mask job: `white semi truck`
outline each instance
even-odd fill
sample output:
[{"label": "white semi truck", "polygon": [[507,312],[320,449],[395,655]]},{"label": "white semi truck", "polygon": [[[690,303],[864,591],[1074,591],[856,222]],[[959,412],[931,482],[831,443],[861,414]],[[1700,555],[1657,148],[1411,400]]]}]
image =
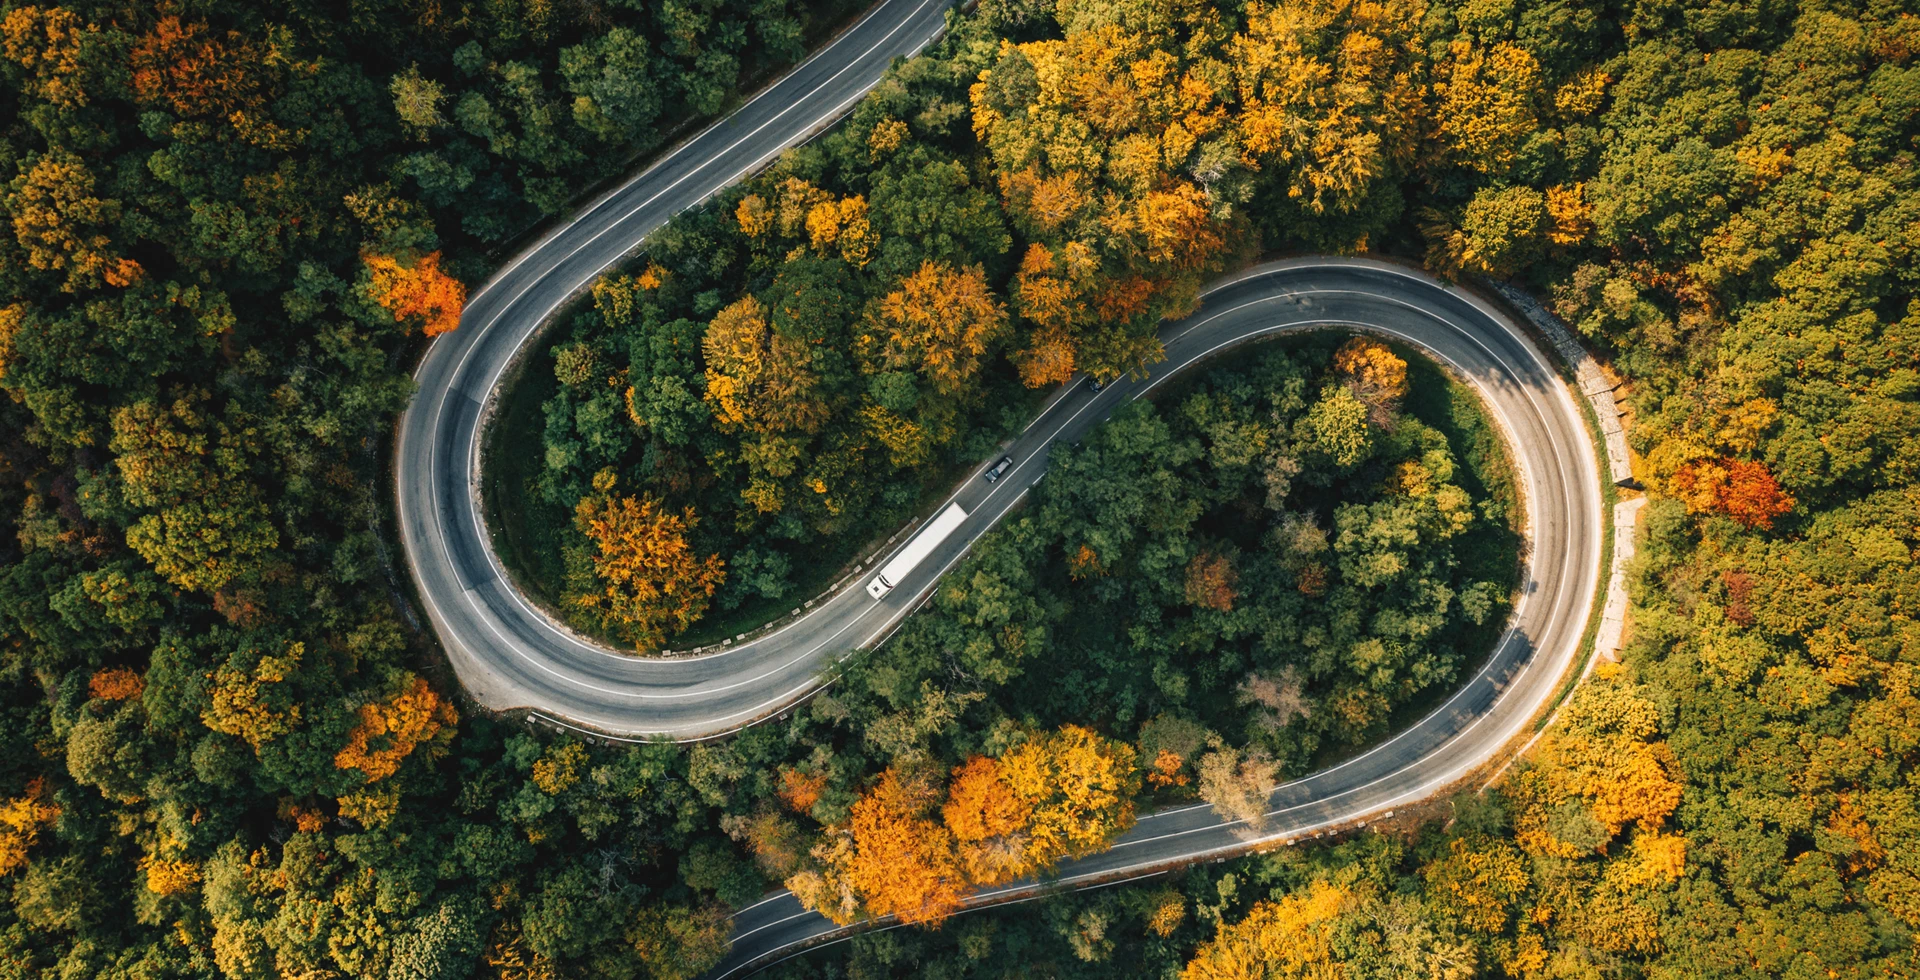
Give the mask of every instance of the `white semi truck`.
[{"label": "white semi truck", "polygon": [[904,577],[923,560],[965,520],[967,514],[959,504],[955,503],[945,508],[912,538],[904,548],[889,561],[867,587],[867,591],[876,599],[882,598],[902,581]]}]

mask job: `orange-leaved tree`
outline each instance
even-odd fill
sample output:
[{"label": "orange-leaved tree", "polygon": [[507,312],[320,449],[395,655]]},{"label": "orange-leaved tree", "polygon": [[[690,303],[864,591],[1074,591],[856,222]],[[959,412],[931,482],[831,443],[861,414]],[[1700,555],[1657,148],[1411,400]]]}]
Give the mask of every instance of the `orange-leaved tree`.
[{"label": "orange-leaved tree", "polygon": [[1716,512],[1725,514],[1747,527],[1760,530],[1771,529],[1774,519],[1790,512],[1797,501],[1782,489],[1765,464],[1755,461],[1722,458],[1695,460],[1680,467],[1668,481],[1668,489],[1686,505],[1690,513]]},{"label": "orange-leaved tree", "polygon": [[658,499],[646,495],[636,498],[612,494],[613,476],[604,472],[594,478],[595,493],[581,499],[575,510],[575,525],[595,549],[590,561],[599,587],[572,597],[575,604],[600,616],[603,624],[643,651],[656,649],[670,631],[684,630],[703,615],[716,588],[725,580],[724,561],[716,554],[698,557],[686,537],[699,522],[691,506],[676,514]]},{"label": "orange-leaved tree", "polygon": [[785,768],[780,771],[780,787],[777,791],[778,796],[794,813],[807,814],[820,799],[828,784],[829,776],[827,772],[808,773],[796,768]]},{"label": "orange-leaved tree", "polygon": [[740,498],[761,513],[778,513],[786,507],[791,493],[801,486],[825,497],[827,485],[819,474],[823,460],[815,459],[813,470],[803,470],[810,437],[822,431],[832,413],[822,395],[819,371],[814,370],[814,344],[773,328],[769,307],[748,295],[717,312],[702,340],[706,385],[703,397],[720,431],[744,434],[738,460],[746,464],[747,479]]},{"label": "orange-leaved tree", "polygon": [[1090,247],[1080,242],[1070,242],[1057,251],[1037,242],[1029,245],[1016,274],[1013,290],[1015,309],[1036,328],[1027,348],[1014,357],[1023,381],[1033,388],[1066,382],[1073,375],[1077,362],[1075,336],[1095,317],[1092,294],[1098,287],[1099,259]]},{"label": "orange-leaved tree", "polygon": [[849,824],[855,846],[855,859],[849,869],[849,881],[864,898],[867,909],[876,916],[897,915],[907,923],[938,921],[957,908],[966,886],[953,854],[950,835],[928,815],[937,796],[932,787],[917,779],[903,780],[890,770],[876,788],[852,808]]},{"label": "orange-leaved tree", "polygon": [[356,769],[365,775],[367,782],[376,782],[394,774],[402,761],[424,742],[430,744],[451,740],[453,725],[459,720],[455,709],[439,697],[422,678],[415,677],[391,698],[362,705],[357,712],[357,724],[349,731],[347,744],[336,753],[333,763],[338,770]]},{"label": "orange-leaved tree", "polygon": [[991,884],[1013,879],[1031,870],[1028,827],[1033,814],[1033,804],[1015,793],[1005,780],[997,761],[989,757],[974,757],[954,770],[947,801],[943,808],[943,819],[958,845],[959,857],[970,879],[979,884]]},{"label": "orange-leaved tree", "polygon": [[937,819],[930,815],[940,793],[935,779],[922,772],[889,770],[853,807],[848,822],[828,828],[823,842],[813,848],[811,866],[786,880],[803,904],[843,924],[865,915],[898,915],[905,922],[936,923],[956,909],[971,887],[995,885],[1051,866],[1062,859],[1097,852],[1133,823],[1133,798],[1141,786],[1134,748],[1078,726],[1036,736],[997,759],[978,756],[955,768]]},{"label": "orange-leaved tree", "polygon": [[143,870],[146,888],[157,895],[176,895],[192,890],[202,879],[202,872],[199,866],[190,861],[178,859],[169,860],[147,855],[140,860],[139,867]]},{"label": "orange-leaved tree", "polygon": [[945,263],[928,260],[881,300],[872,331],[862,338],[873,360],[890,370],[918,370],[941,394],[964,394],[981,365],[985,354],[1007,331],[1006,309],[993,294],[981,265],[957,269]]},{"label": "orange-leaved tree", "polygon": [[[1283,188],[1292,207],[1322,234],[1364,247],[1367,223],[1344,218],[1364,211],[1374,188],[1413,164],[1427,90],[1420,0],[1354,4],[1333,0],[1248,4],[1237,32],[1213,6],[1191,0],[1152,5],[1076,4],[1057,11],[1064,37],[1002,46],[969,95],[973,127],[991,155],[1001,195],[1013,224],[1032,242],[1014,289],[1014,311],[1034,325],[1030,342],[1015,358],[1028,385],[1057,384],[1078,368],[1105,377],[1136,369],[1160,355],[1152,328],[1161,318],[1193,309],[1201,283],[1237,248],[1252,251],[1258,244],[1241,212],[1254,193],[1254,175]],[[1495,112],[1494,127],[1511,122]]]},{"label": "orange-leaved tree", "polygon": [[399,257],[369,253],[362,258],[369,271],[368,295],[375,302],[390,312],[397,323],[405,323],[417,318],[428,337],[457,329],[467,295],[466,285],[439,269],[440,252],[435,251],[405,263]]},{"label": "orange-leaved tree", "polygon": [[955,855],[950,833],[930,815],[939,791],[924,774],[889,769],[851,809],[847,823],[828,830],[827,841],[813,850],[820,869],[801,872],[786,883],[806,905],[845,925],[862,912],[872,916],[898,916],[903,923],[937,923],[956,910],[968,887]]},{"label": "orange-leaved tree", "polygon": [[1192,559],[1187,566],[1184,584],[1184,598],[1196,607],[1229,613],[1237,596],[1237,574],[1229,557],[1210,551],[1203,551]]},{"label": "orange-leaved tree", "polygon": [[112,667],[95,672],[89,679],[88,690],[90,697],[116,701],[138,698],[144,692],[145,680],[141,674],[127,667]]},{"label": "orange-leaved tree", "polygon": [[222,116],[262,106],[274,81],[274,65],[285,62],[268,49],[230,30],[222,36],[204,24],[185,22],[171,15],[160,18],[151,33],[143,36],[130,54],[134,94],[142,103],[161,105],[182,116],[218,115]]}]

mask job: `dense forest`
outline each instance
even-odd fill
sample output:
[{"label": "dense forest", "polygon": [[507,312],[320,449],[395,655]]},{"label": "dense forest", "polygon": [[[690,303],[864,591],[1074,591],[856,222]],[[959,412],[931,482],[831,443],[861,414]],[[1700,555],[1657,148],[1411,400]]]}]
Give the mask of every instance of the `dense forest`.
[{"label": "dense forest", "polygon": [[[1664,773],[1657,693],[1609,664],[1578,692],[1543,748],[1542,765],[1523,773],[1503,789],[1459,795],[1417,828],[1358,834],[1335,846],[1287,847],[1220,865],[1202,865],[1125,887],[1045,895],[1035,903],[965,914],[939,929],[871,932],[767,972],[783,980],[897,976],[1106,978],[1121,975],[1207,980],[1297,977],[1344,978],[1597,977],[1640,973],[1637,962],[1663,949],[1660,894],[1678,891],[1686,872],[1686,843],[1670,824],[1682,787]],[[1562,760],[1604,756],[1632,775],[1589,770],[1573,780],[1558,775]],[[1739,970],[1713,969],[1710,949],[1697,948],[1674,969],[1682,976],[1739,975]],[[1820,975],[1848,955],[1885,952],[1888,946],[1861,935],[1850,949],[1819,965]],[[1909,959],[1835,975],[1908,975]],[[1755,962],[1751,975],[1798,976],[1777,960]],[[1601,848],[1620,852],[1601,872],[1594,859]]]},{"label": "dense forest", "polygon": [[[1279,13],[1323,41],[1266,51],[1305,92],[1315,78],[1400,83],[1419,148],[1404,169],[1355,175],[1388,224],[1375,246],[1418,246],[1431,267],[1459,275],[1516,275],[1545,296],[1628,380],[1639,471],[1652,497],[1632,578],[1635,623],[1623,666],[1602,668],[1532,755],[1493,792],[1459,799],[1451,821],[1405,840],[1376,834],[1329,851],[1280,854],[1153,885],[1064,897],[928,932],[878,933],[785,970],[789,976],[1112,976],[1116,970],[1193,978],[1312,976],[1728,977],[1913,975],[1920,906],[1914,632],[1916,374],[1920,304],[1915,296],[1920,19],[1909,4],[1485,4],[1404,6],[1385,21],[1416,42],[1407,74],[1348,71],[1319,52],[1380,52],[1380,32],[1341,25],[1381,6],[1314,5]],[[1286,117],[1317,148],[1335,143],[1342,128],[1301,126],[1299,112]],[[1445,156],[1461,140],[1505,148],[1473,160]],[[1058,19],[1066,36],[1098,15],[1063,4]],[[1293,233],[1266,243],[1307,248],[1316,239]],[[1343,126],[1386,118],[1375,108]]]},{"label": "dense forest", "polygon": [[[1261,785],[1379,733],[1456,678],[1480,631],[1501,620],[1512,551],[1496,447],[1470,404],[1406,352],[1330,339],[1272,349],[1124,413],[1064,458],[1032,502],[942,585],[930,611],[786,722],[699,747],[595,748],[465,709],[406,615],[378,505],[381,434],[410,392],[404,360],[528,227],[797,53],[841,12],[769,2],[6,4],[0,20],[0,214],[0,503],[16,531],[0,538],[0,969],[6,976],[692,977],[724,951],[727,909],[784,880],[829,915],[940,919],[965,890],[1099,847],[1143,806],[1198,796],[1243,813]],[[638,647],[801,587],[795,558],[859,546],[1016,423],[1030,393],[1086,371],[1109,377],[1152,360],[1154,323],[1189,309],[1208,278],[1264,250],[1389,251],[1453,276],[1514,276],[1551,302],[1627,380],[1647,508],[1626,662],[1601,670],[1496,792],[1460,798],[1448,826],[1206,868],[1165,883],[1050,899],[1034,915],[965,915],[936,932],[884,932],[790,968],[798,975],[1054,975],[1864,977],[1920,972],[1920,704],[1915,701],[1920,192],[1920,14],[1901,0],[1186,3],[985,0],[925,56],[900,65],[838,131],[673,226],[555,334],[540,393],[546,452],[518,488],[545,501],[554,591]],[[662,567],[696,600],[659,602]]]},{"label": "dense forest", "polygon": [[1207,799],[1225,813],[1259,822],[1267,786],[1308,769],[1315,758],[1387,732],[1396,710],[1450,689],[1469,651],[1488,649],[1514,581],[1513,535],[1501,518],[1513,495],[1497,442],[1472,397],[1427,366],[1419,400],[1445,432],[1399,404],[1412,395],[1406,362],[1375,341],[1268,350],[1246,367],[1218,366],[1177,396],[1132,406],[1056,457],[1030,508],[995,531],[936,589],[930,613],[911,619],[896,641],[862,660],[787,733],[794,768],[781,768],[783,808],[814,819],[798,823],[764,807],[740,835],[762,869],[834,919],[893,913],[911,921],[940,919],[970,887],[1003,883],[1099,848],[1130,824],[1134,800]]},{"label": "dense forest", "polygon": [[[1024,422],[1033,400],[1020,395],[1087,373],[1106,380],[1157,360],[1156,324],[1192,309],[1206,280],[1270,242],[1351,250],[1388,233],[1400,209],[1383,205],[1385,179],[1415,164],[1411,12],[1377,7],[1329,8],[1307,22],[1276,9],[1232,23],[1198,4],[1059,11],[993,2],[963,21],[940,54],[901,65],[837,130],[652,238],[642,266],[604,281],[549,349],[552,366],[517,397],[546,396],[539,412],[511,412],[499,446],[526,446],[540,427],[544,466],[512,465],[493,512],[514,515],[509,561],[571,622],[647,652],[719,609],[725,626],[695,635],[710,641],[763,621],[829,581],[842,560],[913,515],[918,505]],[[1458,110],[1486,117],[1433,167],[1476,174],[1500,165],[1523,135],[1489,65],[1474,101]],[[1334,79],[1347,53],[1318,51],[1297,92],[1280,57],[1305,42],[1326,47],[1351,17],[1383,33]],[[1342,122],[1338,140],[1285,132],[1287,113],[1308,110]],[[635,539],[656,567],[636,579]],[[1554,199],[1584,209],[1576,189]]]}]

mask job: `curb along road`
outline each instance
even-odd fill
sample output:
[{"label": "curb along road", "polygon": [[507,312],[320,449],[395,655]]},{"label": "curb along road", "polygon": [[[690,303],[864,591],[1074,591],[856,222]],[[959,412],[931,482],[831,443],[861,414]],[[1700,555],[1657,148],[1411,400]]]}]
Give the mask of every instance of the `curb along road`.
[{"label": "curb along road", "polygon": [[[887,597],[874,601],[861,586],[866,576],[767,635],[706,656],[643,660],[598,647],[557,626],[516,591],[492,551],[479,506],[479,439],[498,380],[545,321],[655,229],[831,122],[875,84],[895,57],[912,55],[939,34],[948,8],[941,0],[886,0],[823,50],[740,108],[532,245],[472,296],[459,329],[434,341],[415,376],[420,390],[401,422],[394,467],[400,532],[420,598],[463,686],[483,706],[497,710],[529,708],[560,723],[623,737],[712,738],[774,714],[817,688],[827,667],[885,638],[978,538],[992,528],[1043,474],[1052,443],[1077,440],[1116,408],[1223,349],[1283,332],[1336,327],[1361,329],[1420,347],[1477,391],[1507,440],[1524,499],[1528,553],[1509,627],[1483,669],[1425,719],[1357,758],[1275,789],[1268,828],[1257,836],[1198,805],[1147,815],[1111,850],[1058,869],[1059,883],[1092,882],[1313,834],[1431,795],[1495,757],[1549,700],[1580,649],[1601,567],[1601,475],[1582,411],[1553,368],[1515,323],[1473,295],[1398,266],[1358,259],[1301,259],[1261,266],[1213,286],[1197,313],[1162,330],[1168,357],[1143,378],[1118,381],[1095,394],[1083,383],[1071,385],[1005,450],[1014,466],[995,484],[969,478],[952,495],[970,517]],[[836,928],[782,892],[736,914],[733,952],[714,976],[736,977],[798,946],[834,935]],[[978,905],[1017,899],[1030,884],[976,895]]]}]

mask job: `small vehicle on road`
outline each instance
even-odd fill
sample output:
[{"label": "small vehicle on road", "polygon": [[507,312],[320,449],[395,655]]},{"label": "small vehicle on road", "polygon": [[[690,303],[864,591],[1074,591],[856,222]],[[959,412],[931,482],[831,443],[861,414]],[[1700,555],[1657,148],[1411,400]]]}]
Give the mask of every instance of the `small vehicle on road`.
[{"label": "small vehicle on road", "polygon": [[984,477],[990,483],[996,482],[1012,465],[1013,461],[1010,457],[1004,457],[985,472]]},{"label": "small vehicle on road", "polygon": [[1089,376],[1089,390],[1093,393],[1099,393],[1104,389],[1105,385],[1098,377]]}]

